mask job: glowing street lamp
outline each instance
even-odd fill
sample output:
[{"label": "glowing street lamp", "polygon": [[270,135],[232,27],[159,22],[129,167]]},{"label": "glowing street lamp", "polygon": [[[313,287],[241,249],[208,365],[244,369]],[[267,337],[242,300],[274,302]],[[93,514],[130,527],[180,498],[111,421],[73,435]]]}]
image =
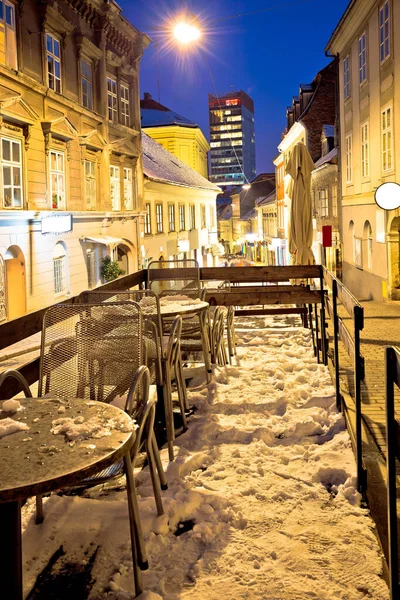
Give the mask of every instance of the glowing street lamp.
[{"label": "glowing street lamp", "polygon": [[201,37],[201,33],[200,29],[196,26],[192,24],[182,21],[180,21],[174,26],[173,33],[174,36],[177,41],[184,45],[189,44],[197,40]]}]

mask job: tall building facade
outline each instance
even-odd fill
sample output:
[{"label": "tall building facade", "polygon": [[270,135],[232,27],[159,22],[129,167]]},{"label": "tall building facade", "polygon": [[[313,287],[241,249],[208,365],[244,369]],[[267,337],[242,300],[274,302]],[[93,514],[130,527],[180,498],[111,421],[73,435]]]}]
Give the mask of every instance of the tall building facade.
[{"label": "tall building facade", "polygon": [[399,181],[400,171],[400,153],[396,151],[400,133],[400,39],[398,35],[400,24],[400,0],[353,0],[347,7],[325,49],[339,58],[340,121],[340,146],[339,163],[341,167],[340,180],[342,203],[341,222],[344,249],[343,262],[343,282],[359,298],[400,300],[400,209],[386,211],[379,208],[374,199],[374,192],[382,183]]},{"label": "tall building facade", "polygon": [[256,171],[255,154],[254,109],[253,100],[243,91],[229,93],[223,96],[216,97],[209,94],[209,107],[210,141],[211,150],[210,155],[210,180],[221,187],[241,185],[254,179]]}]

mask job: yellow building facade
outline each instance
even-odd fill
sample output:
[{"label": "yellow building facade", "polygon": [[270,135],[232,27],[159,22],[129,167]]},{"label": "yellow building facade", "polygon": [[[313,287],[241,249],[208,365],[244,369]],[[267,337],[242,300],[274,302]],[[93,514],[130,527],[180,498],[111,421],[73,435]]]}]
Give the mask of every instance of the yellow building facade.
[{"label": "yellow building facade", "polygon": [[98,0],[75,2],[64,0],[46,3],[27,0],[19,5],[6,1],[6,10],[0,16],[0,25],[6,31],[4,48],[0,52],[0,186],[1,194],[0,217],[0,320],[11,319],[61,300],[101,283],[101,265],[104,257],[110,255],[126,273],[138,268],[140,235],[139,220],[143,196],[138,74],[138,64],[144,49],[150,40],[125,20],[117,3]]},{"label": "yellow building facade", "polygon": [[167,108],[154,100],[149,93],[145,93],[144,98],[141,102],[141,124],[144,131],[167,150],[205,178],[208,178],[208,154],[210,147],[203,133],[197,124]]}]

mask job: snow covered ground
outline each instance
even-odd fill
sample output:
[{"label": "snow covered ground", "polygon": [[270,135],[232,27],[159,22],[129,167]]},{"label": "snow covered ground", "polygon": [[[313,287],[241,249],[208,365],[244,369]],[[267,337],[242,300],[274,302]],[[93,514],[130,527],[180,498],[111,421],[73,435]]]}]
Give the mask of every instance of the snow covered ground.
[{"label": "snow covered ground", "polygon": [[[176,460],[169,464],[166,449],[162,453],[170,488],[163,495],[165,516],[157,518],[147,468],[138,475],[140,507],[151,568],[142,574],[147,598],[160,596],[165,600],[225,600],[386,599],[390,596],[382,575],[382,559],[375,534],[375,527],[366,510],[360,508],[355,479],[355,462],[342,417],[335,409],[334,391],[327,368],[316,363],[308,330],[292,326],[293,319],[259,318],[246,321],[247,327],[238,331],[238,365],[217,368],[210,385],[200,384],[189,391],[189,400],[198,409],[189,421],[189,430],[176,440]],[[24,572],[26,593],[56,550],[62,545],[66,554],[60,561],[85,565],[98,547],[92,571],[93,581],[88,599],[130,600],[132,585],[129,530],[125,492],[122,481],[85,493],[84,497],[52,495],[45,503],[45,522],[37,527],[33,520],[34,501],[30,500],[24,508]]]}]

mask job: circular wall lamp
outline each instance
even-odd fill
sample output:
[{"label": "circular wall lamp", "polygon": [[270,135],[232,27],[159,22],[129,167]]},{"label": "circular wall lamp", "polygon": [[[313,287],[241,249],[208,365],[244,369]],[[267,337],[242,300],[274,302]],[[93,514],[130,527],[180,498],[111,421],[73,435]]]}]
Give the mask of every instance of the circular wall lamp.
[{"label": "circular wall lamp", "polygon": [[374,195],[376,204],[381,208],[385,210],[394,210],[400,207],[400,184],[393,182],[387,182],[380,185],[375,191]]}]

